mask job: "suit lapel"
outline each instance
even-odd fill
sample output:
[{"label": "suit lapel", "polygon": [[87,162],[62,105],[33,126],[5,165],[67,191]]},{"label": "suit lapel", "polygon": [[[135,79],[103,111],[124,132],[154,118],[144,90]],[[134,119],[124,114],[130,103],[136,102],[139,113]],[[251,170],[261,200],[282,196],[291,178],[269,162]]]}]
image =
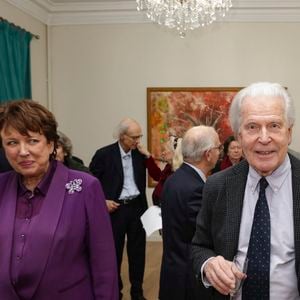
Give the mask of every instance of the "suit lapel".
[{"label": "suit lapel", "polygon": [[[17,195],[17,173],[11,173],[11,177],[8,181],[2,192],[1,198],[0,210],[1,214],[0,221],[0,235],[1,239],[0,248],[0,276],[1,280],[7,283],[11,281],[9,276],[10,272],[10,267],[12,248],[13,237],[15,216]],[[5,195],[5,197],[2,196]]]},{"label": "suit lapel", "polygon": [[[53,240],[61,213],[66,191],[65,185],[68,180],[68,169],[58,163],[51,183],[46,196],[43,201],[40,213],[32,221],[32,229],[28,241],[29,249],[28,247],[29,255],[24,257],[23,264],[24,276],[26,276],[26,286],[20,288],[21,294],[25,299],[31,299],[34,295],[46,266],[47,261],[50,253]],[[27,282],[31,282],[30,286]]]},{"label": "suit lapel", "polygon": [[132,161],[134,180],[137,187],[140,191],[141,194],[144,191],[141,191],[141,181],[143,177],[141,177],[142,172],[143,174],[143,169],[141,169],[141,166],[143,166],[143,164],[141,161],[141,160],[143,157],[137,149],[133,149],[131,152]]},{"label": "suit lapel", "polygon": [[121,155],[118,143],[117,141],[114,145],[113,152],[114,150],[113,158],[113,162],[116,167],[116,169],[121,177],[121,181],[123,184],[123,178],[124,176],[123,171],[123,167],[122,162]]},{"label": "suit lapel", "polygon": [[226,200],[227,206],[226,227],[226,237],[227,245],[224,257],[231,260],[236,253],[238,245],[240,228],[242,210],[246,183],[247,179],[248,171],[248,164],[245,162],[243,162],[239,165],[238,165],[232,169],[234,173],[233,175],[226,178]]},{"label": "suit lapel", "polygon": [[299,275],[300,261],[300,208],[300,162],[293,157],[291,155],[290,157],[292,168],[292,178],[293,200],[293,204],[294,226],[294,236],[296,265],[296,269],[298,278],[299,278],[300,274]]},{"label": "suit lapel", "polygon": [[[132,161],[133,167],[134,177],[136,177],[139,172],[139,168],[141,164],[140,165],[138,154],[139,153],[138,150],[132,150],[131,153],[132,157]],[[136,183],[137,182],[137,178],[135,178]]]}]

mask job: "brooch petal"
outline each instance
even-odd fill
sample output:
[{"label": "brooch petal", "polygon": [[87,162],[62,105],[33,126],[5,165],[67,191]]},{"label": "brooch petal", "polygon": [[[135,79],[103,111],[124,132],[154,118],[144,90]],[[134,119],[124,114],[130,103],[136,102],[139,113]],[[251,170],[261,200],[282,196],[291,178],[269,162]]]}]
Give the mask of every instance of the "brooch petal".
[{"label": "brooch petal", "polygon": [[82,189],[81,185],[82,183],[82,179],[76,179],[72,180],[65,185],[66,189],[67,189],[69,194],[73,194],[76,190],[76,192],[80,192]]}]

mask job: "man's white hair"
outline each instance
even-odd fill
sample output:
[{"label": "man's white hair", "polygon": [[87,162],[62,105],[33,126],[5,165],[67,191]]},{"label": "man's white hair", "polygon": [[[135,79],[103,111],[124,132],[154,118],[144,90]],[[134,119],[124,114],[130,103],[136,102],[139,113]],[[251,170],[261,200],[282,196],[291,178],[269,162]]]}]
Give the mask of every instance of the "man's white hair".
[{"label": "man's white hair", "polygon": [[293,102],[287,91],[284,87],[277,83],[263,82],[258,82],[252,84],[238,92],[234,98],[230,107],[229,114],[229,118],[232,129],[235,135],[237,136],[239,132],[241,124],[241,111],[244,100],[248,97],[266,96],[269,97],[278,97],[282,99],[284,104],[285,116],[287,122],[289,127],[293,126],[295,121],[295,112]]}]

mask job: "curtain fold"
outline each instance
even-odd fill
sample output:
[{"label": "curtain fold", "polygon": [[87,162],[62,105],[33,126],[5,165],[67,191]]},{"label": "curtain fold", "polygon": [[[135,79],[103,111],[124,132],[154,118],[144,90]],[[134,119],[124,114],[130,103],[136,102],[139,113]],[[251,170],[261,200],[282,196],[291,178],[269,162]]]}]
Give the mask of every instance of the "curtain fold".
[{"label": "curtain fold", "polygon": [[32,34],[12,24],[5,20],[0,19],[0,104],[9,101],[26,98],[31,99],[31,84],[30,61],[30,42],[32,38]]}]

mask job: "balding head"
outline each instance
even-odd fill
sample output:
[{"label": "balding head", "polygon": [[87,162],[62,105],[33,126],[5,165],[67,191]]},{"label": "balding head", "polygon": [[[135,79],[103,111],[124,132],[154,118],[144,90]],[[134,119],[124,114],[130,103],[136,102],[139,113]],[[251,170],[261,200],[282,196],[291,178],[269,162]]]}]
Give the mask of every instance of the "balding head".
[{"label": "balding head", "polygon": [[133,119],[129,118],[124,118],[126,119],[121,120],[117,127],[115,132],[115,136],[119,141],[124,151],[127,152],[133,149],[136,149],[139,143],[142,136],[142,131],[140,126],[138,122]]},{"label": "balding head", "polygon": [[217,133],[213,127],[206,126],[200,125],[202,126],[191,127],[186,133],[183,138],[182,143],[182,152],[184,161],[191,163],[196,163],[201,161],[205,152],[210,149],[214,148],[219,145],[219,138]]},{"label": "balding head", "polygon": [[119,123],[115,129],[114,134],[114,139],[115,137],[118,141],[122,135],[127,133],[128,132],[130,128],[135,127],[140,127],[139,123],[135,120],[127,117],[127,118],[122,119]]}]

